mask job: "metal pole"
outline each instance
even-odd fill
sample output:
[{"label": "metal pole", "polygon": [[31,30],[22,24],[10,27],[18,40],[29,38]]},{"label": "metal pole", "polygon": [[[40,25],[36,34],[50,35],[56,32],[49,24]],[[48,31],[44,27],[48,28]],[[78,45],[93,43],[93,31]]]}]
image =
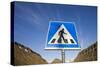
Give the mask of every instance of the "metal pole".
[{"label": "metal pole", "polygon": [[62,63],[65,63],[65,52],[63,48],[61,51],[62,61]]}]

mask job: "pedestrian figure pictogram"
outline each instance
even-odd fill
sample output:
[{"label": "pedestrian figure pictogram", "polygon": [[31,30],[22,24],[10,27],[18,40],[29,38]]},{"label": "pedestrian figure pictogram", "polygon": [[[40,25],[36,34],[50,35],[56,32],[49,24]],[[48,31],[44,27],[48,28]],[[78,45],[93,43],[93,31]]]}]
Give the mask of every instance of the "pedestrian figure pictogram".
[{"label": "pedestrian figure pictogram", "polygon": [[65,43],[66,43],[65,39],[63,34],[67,34],[66,35],[68,34],[64,32],[64,28],[61,30],[60,30],[58,34],[59,34],[59,36],[58,43],[62,43],[62,38]]}]

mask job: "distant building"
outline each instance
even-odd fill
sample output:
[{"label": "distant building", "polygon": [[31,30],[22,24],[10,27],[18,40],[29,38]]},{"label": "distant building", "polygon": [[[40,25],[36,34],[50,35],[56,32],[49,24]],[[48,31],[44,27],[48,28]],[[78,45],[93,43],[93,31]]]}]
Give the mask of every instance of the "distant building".
[{"label": "distant building", "polygon": [[96,43],[81,51],[75,59],[74,62],[89,61],[96,61],[97,59],[97,41]]}]

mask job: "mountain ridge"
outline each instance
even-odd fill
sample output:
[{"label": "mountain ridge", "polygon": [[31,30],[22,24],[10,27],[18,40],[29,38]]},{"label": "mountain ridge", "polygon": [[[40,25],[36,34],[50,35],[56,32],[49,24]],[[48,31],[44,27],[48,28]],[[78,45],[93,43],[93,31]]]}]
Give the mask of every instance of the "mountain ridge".
[{"label": "mountain ridge", "polygon": [[43,59],[41,55],[27,47],[17,42],[15,42],[11,44],[15,46],[13,47],[14,49],[14,56],[13,54],[14,58],[15,59],[12,59],[14,63],[13,65],[17,66],[18,65],[27,65],[40,64],[47,64],[48,63],[44,58]]}]

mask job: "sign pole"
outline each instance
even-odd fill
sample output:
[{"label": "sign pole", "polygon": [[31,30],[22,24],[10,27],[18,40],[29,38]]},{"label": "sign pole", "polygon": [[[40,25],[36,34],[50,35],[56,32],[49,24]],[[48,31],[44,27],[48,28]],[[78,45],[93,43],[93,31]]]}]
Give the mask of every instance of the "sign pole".
[{"label": "sign pole", "polygon": [[65,50],[63,49],[61,49],[61,53],[62,59],[62,63],[65,63]]}]

